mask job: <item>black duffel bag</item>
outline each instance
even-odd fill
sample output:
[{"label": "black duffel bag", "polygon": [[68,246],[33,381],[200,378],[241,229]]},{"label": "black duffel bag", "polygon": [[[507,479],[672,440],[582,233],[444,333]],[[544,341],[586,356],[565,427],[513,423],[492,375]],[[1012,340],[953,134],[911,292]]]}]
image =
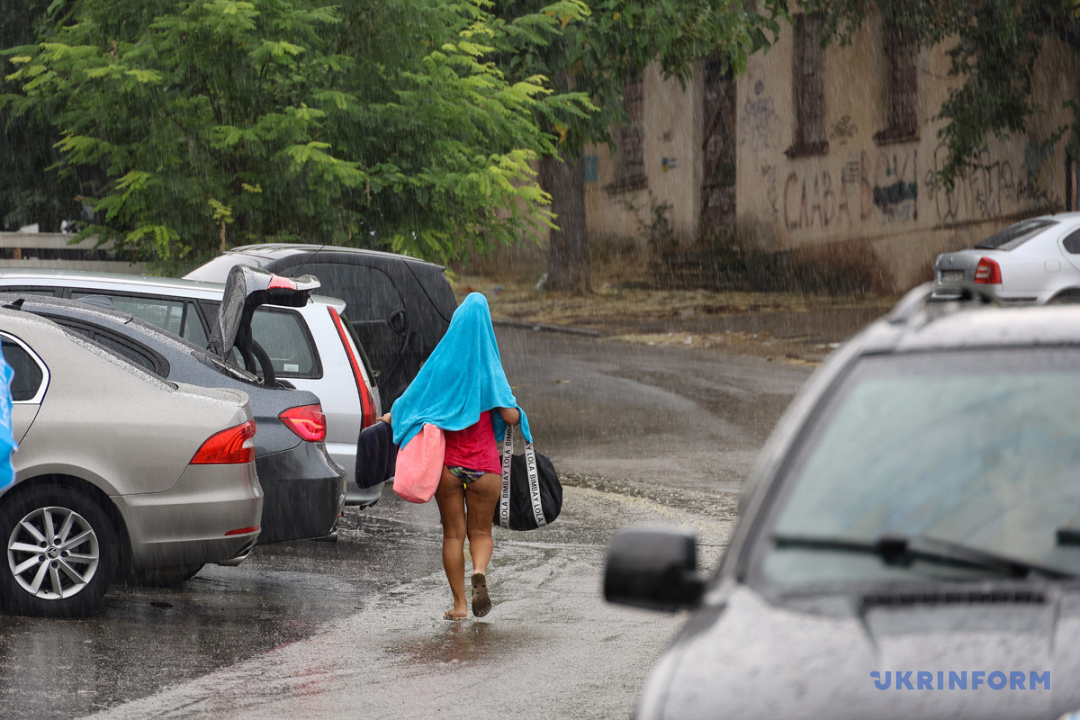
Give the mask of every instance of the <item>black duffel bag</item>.
[{"label": "black duffel bag", "polygon": [[549,458],[534,451],[532,442],[526,441],[524,455],[513,455],[513,426],[507,425],[502,454],[502,489],[493,524],[507,529],[521,531],[532,530],[552,522],[558,517],[562,506],[562,488],[556,472]]}]

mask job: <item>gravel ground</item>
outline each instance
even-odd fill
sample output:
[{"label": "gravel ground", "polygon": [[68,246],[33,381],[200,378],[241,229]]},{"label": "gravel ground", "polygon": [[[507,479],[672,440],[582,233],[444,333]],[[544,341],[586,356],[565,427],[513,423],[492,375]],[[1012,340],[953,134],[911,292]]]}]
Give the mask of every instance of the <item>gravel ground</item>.
[{"label": "gravel ground", "polygon": [[716,350],[725,353],[750,355],[796,365],[816,365],[830,352],[865,325],[887,312],[898,298],[821,296],[784,293],[715,292],[700,290],[668,291],[625,288],[606,282],[586,297],[537,289],[524,282],[481,276],[459,275],[451,282],[459,300],[472,291],[485,293],[497,324],[594,335],[611,341]]}]

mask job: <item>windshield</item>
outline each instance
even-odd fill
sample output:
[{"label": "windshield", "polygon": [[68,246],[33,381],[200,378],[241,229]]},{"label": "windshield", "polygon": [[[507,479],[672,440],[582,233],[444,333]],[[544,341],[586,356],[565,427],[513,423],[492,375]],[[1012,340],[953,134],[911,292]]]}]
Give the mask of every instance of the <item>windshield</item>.
[{"label": "windshield", "polygon": [[881,551],[882,543],[966,550],[1071,573],[1080,572],[1080,399],[1080,349],[1033,349],[955,352],[865,358],[843,382],[794,456],[759,543],[755,566],[768,581],[784,585],[830,585],[863,581],[986,578],[994,570],[910,553],[902,563]]}]

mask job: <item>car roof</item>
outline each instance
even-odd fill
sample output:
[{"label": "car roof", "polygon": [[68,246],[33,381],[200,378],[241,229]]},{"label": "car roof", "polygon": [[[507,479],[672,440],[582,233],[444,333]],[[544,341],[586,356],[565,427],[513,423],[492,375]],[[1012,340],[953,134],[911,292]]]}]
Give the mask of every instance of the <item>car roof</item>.
[{"label": "car roof", "polygon": [[343,246],[295,243],[264,243],[236,247],[228,250],[222,254],[242,254],[258,256],[270,260],[303,253],[316,253],[325,254],[338,253],[362,255],[385,258],[387,260],[398,260],[417,265],[427,265],[444,270],[444,266],[415,257],[383,251]]},{"label": "car roof", "polygon": [[[0,268],[0,278],[16,278],[25,283],[39,282],[49,286],[73,286],[94,287],[102,285],[109,285],[132,292],[159,293],[190,298],[220,300],[225,288],[224,284],[201,281],[132,274],[44,269]],[[346,304],[342,300],[321,295],[312,295],[312,300],[319,304],[334,306],[340,310]],[[1,284],[0,292],[6,292]]]},{"label": "car roof", "polygon": [[980,348],[999,348],[1045,346],[1080,346],[1080,305],[998,307],[969,302],[926,303],[933,286],[928,283],[913,290],[901,300],[890,314],[866,328],[854,342],[859,343],[861,354],[943,351]]}]

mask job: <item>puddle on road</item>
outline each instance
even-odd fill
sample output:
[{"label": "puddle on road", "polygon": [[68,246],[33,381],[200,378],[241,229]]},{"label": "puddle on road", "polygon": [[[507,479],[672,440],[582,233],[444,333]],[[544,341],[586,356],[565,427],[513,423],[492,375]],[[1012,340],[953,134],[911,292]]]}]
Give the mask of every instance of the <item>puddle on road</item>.
[{"label": "puddle on road", "polygon": [[470,617],[467,621],[454,622],[446,621],[445,627],[433,637],[422,637],[387,646],[386,652],[402,658],[406,665],[425,666],[490,662],[501,657],[519,655],[524,648],[537,643],[544,635],[526,627],[501,625],[476,620]]}]

